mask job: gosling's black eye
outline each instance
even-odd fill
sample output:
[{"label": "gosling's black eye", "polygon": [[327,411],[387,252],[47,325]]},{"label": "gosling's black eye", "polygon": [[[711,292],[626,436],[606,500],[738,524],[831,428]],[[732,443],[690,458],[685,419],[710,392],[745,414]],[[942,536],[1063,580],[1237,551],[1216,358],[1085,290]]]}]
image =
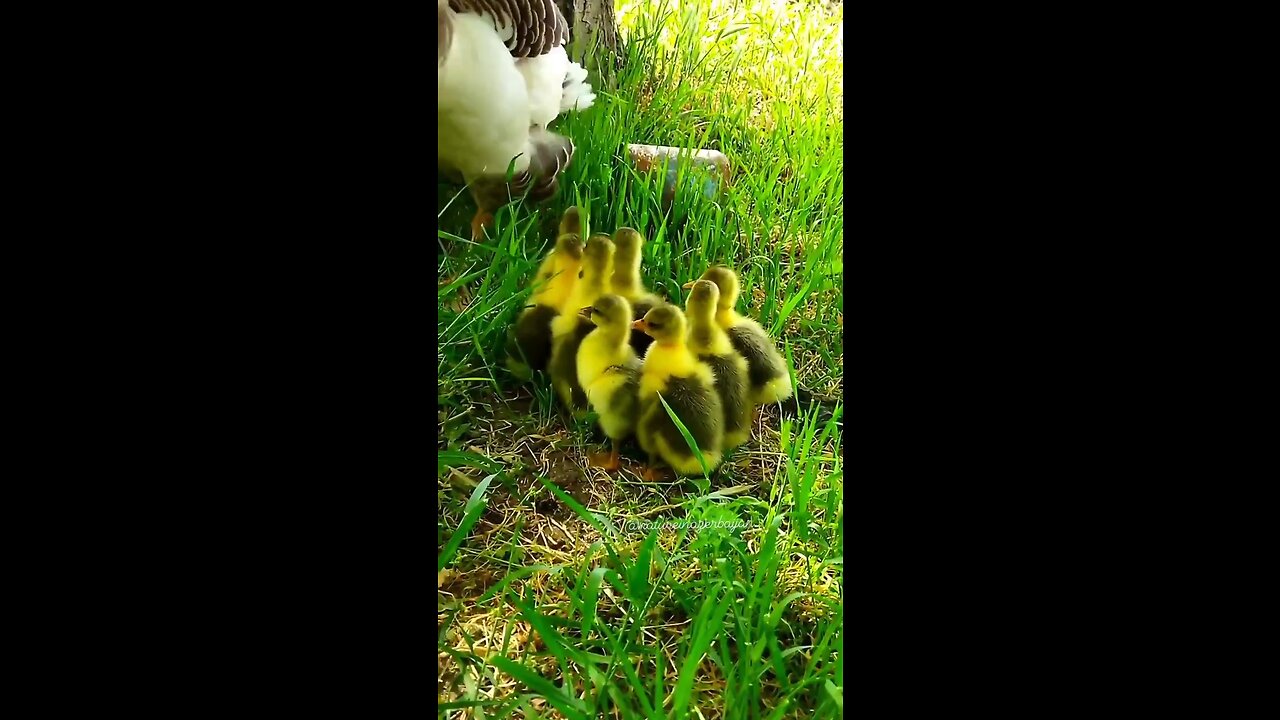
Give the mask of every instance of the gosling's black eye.
[{"label": "gosling's black eye", "polygon": [[663,325],[659,323],[650,322],[648,324],[651,329],[660,329]]},{"label": "gosling's black eye", "polygon": [[578,274],[578,278],[581,279],[584,277],[584,271],[582,270],[580,270]]}]

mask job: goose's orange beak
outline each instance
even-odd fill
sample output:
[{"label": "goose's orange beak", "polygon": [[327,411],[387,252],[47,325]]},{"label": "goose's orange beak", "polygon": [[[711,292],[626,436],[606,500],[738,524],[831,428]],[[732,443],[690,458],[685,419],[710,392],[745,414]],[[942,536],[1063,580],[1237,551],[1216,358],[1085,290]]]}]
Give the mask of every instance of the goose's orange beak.
[{"label": "goose's orange beak", "polygon": [[682,285],[682,289],[687,290],[693,289],[694,284],[698,281],[693,280]]},{"label": "goose's orange beak", "polygon": [[633,329],[648,333],[649,327],[644,319],[640,319],[635,321],[632,326]]}]

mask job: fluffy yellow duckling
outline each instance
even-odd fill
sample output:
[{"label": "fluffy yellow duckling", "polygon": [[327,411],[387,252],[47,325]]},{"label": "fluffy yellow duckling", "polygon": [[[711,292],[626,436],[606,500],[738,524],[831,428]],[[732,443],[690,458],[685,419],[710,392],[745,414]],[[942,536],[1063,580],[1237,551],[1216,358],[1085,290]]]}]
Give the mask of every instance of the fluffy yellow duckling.
[{"label": "fluffy yellow duckling", "polygon": [[551,321],[564,310],[564,305],[577,282],[582,260],[583,245],[580,238],[582,226],[579,208],[572,207],[567,210],[560,223],[559,236],[554,247],[544,260],[535,276],[535,289],[526,307],[520,314],[508,335],[506,347],[508,368],[519,378],[529,380],[533,371],[545,370],[551,351]]},{"label": "fluffy yellow duckling", "polygon": [[633,433],[639,413],[638,394],[642,364],[629,343],[633,320],[630,304],[619,295],[602,295],[580,313],[596,326],[580,344],[576,359],[578,380],[586,395],[591,408],[597,413],[599,426],[611,442],[611,452],[603,454],[595,454],[590,457],[590,465],[608,470],[620,469],[619,448],[622,441]]},{"label": "fluffy yellow duckling", "polygon": [[[641,275],[643,236],[635,229],[624,227],[615,231],[613,238],[616,247],[615,266],[611,280],[612,292],[623,297],[631,304],[634,314],[634,319],[640,319],[651,309],[665,302],[662,298],[648,291],[643,282]],[[632,331],[631,344],[638,356],[643,357],[653,339],[641,331]]]},{"label": "fluffy yellow duckling", "polygon": [[724,412],[724,445],[727,450],[740,445],[749,438],[754,406],[749,397],[748,377],[749,371],[747,362],[733,346],[725,330],[715,323],[715,316],[720,297],[719,287],[706,279],[692,283],[692,290],[686,304],[686,313],[689,325],[688,347],[691,352],[700,360],[710,366],[716,379],[716,387]]},{"label": "fluffy yellow duckling", "polygon": [[722,458],[724,434],[723,408],[715,387],[716,382],[711,368],[692,354],[685,341],[686,320],[679,308],[664,304],[651,310],[633,325],[655,339],[644,358],[640,383],[640,417],[636,432],[640,445],[649,454],[649,466],[644,477],[652,482],[660,478],[659,462],[667,464],[679,475],[701,475],[703,469],[696,454],[691,450],[659,399],[659,393],[690,433],[710,472],[719,466]]},{"label": "fluffy yellow duckling", "polygon": [[[571,411],[574,417],[580,419],[587,415],[588,401],[578,379],[576,358],[579,347],[584,338],[595,328],[594,324],[576,312],[561,312],[551,322],[552,348],[548,368],[553,388],[563,405]],[[582,308],[592,305],[601,295],[606,294],[613,267],[614,244],[607,235],[598,234],[588,239],[583,252],[583,259],[576,283],[565,306],[567,308]]]},{"label": "fluffy yellow duckling", "polygon": [[[709,281],[717,285],[720,291],[720,297],[715,316],[716,324],[726,331],[733,346],[747,361],[749,369],[748,377],[751,401],[758,405],[779,403],[791,396],[793,390],[787,366],[772,340],[758,322],[738,314],[734,309],[740,290],[740,284],[736,273],[729,267],[715,266],[708,269],[700,279]],[[684,285],[684,289],[691,289],[695,281]]]}]

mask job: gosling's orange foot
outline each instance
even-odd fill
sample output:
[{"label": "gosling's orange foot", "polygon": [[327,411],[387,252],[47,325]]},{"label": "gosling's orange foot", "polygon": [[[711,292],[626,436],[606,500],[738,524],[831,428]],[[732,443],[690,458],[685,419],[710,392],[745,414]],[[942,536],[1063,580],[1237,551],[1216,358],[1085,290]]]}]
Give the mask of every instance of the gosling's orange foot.
[{"label": "gosling's orange foot", "polygon": [[589,466],[603,469],[609,471],[618,471],[621,467],[620,458],[614,453],[594,453],[589,455]]},{"label": "gosling's orange foot", "polygon": [[645,470],[642,476],[645,481],[650,482],[659,482],[665,479],[665,474],[661,469],[650,467]]},{"label": "gosling's orange foot", "polygon": [[484,237],[484,228],[492,227],[495,218],[492,214],[482,210],[478,210],[472,221],[472,237],[473,241],[481,241]]}]

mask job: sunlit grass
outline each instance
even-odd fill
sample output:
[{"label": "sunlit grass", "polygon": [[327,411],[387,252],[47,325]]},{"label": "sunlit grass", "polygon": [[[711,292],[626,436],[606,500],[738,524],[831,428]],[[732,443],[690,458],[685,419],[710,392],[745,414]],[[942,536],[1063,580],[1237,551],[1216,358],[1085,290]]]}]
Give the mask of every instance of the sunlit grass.
[{"label": "sunlit grass", "polygon": [[[843,692],[843,450],[839,419],[762,417],[749,444],[731,453],[709,489],[692,482],[644,483],[632,472],[609,474],[586,467],[585,452],[598,448],[586,428],[564,426],[544,379],[522,386],[502,367],[503,334],[527,296],[527,285],[565,206],[584,206],[592,230],[632,226],[645,234],[644,276],[650,288],[683,305],[680,285],[716,262],[735,265],[745,282],[738,308],[774,331],[800,385],[829,395],[842,389],[843,281],[843,163],[842,8],[808,1],[620,0],[617,9],[628,58],[614,88],[600,88],[596,107],[560,120],[556,129],[574,139],[578,149],[558,199],[542,209],[513,205],[498,212],[495,236],[479,245],[464,241],[473,206],[465,195],[443,212],[457,188],[441,184],[440,242],[451,246],[441,262],[439,345],[439,637],[441,717],[832,718],[841,716]],[[628,143],[719,149],[733,164],[733,182],[713,200],[694,181],[681,188],[669,209],[661,202],[661,178],[638,175],[626,160]],[[640,520],[718,521],[719,527],[649,530]]]}]

